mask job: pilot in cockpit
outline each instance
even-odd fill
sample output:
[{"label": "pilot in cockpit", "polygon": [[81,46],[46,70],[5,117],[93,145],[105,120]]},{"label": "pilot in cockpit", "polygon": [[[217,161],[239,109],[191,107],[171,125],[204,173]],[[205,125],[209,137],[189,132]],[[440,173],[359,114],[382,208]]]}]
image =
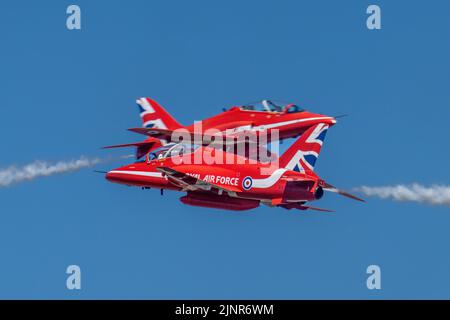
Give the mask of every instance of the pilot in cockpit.
[{"label": "pilot in cockpit", "polygon": [[304,111],[305,110],[301,108],[296,105],[291,103],[289,104],[275,102],[272,100],[263,100],[259,102],[247,104],[241,107],[242,110],[251,111],[275,112],[282,113],[295,113]]},{"label": "pilot in cockpit", "polygon": [[185,143],[170,143],[162,147],[156,149],[148,153],[147,161],[149,162],[153,160],[159,159],[164,159],[176,156],[184,156],[182,155],[194,152],[198,147],[198,146]]}]

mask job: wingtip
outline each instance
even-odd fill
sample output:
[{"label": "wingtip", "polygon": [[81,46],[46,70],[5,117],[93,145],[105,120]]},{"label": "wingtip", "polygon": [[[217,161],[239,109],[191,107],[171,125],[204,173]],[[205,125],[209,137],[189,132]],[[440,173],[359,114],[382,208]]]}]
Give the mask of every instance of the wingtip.
[{"label": "wingtip", "polygon": [[366,200],[365,200],[347,192],[343,190],[341,190],[326,182],[324,182],[323,186],[325,191],[326,190],[332,192],[337,193],[341,195],[352,199],[358,201],[365,203],[366,203]]},{"label": "wingtip", "polygon": [[140,131],[144,128],[139,128],[138,126],[137,128],[135,127],[133,128],[129,128],[126,130],[134,132]]},{"label": "wingtip", "polygon": [[366,203],[366,200],[358,197],[354,195],[350,194],[346,192],[342,192],[341,194],[357,201],[359,201],[365,203]]},{"label": "wingtip", "polygon": [[329,213],[333,213],[336,211],[334,210],[333,210],[322,208],[315,207],[311,206],[303,205],[303,208],[316,211]]},{"label": "wingtip", "polygon": [[333,118],[337,119],[347,117],[350,115],[348,114],[343,114],[341,115],[333,116]]},{"label": "wingtip", "polygon": [[367,201],[354,195],[350,194],[346,192],[341,192],[343,191],[339,192],[338,193],[340,194],[347,197],[352,199],[358,201],[365,203]]}]

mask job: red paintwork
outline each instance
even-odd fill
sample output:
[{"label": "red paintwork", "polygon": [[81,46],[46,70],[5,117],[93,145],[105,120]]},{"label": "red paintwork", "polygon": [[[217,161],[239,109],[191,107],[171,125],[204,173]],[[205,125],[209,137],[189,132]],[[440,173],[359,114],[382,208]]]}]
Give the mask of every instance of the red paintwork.
[{"label": "red paintwork", "polygon": [[[332,191],[357,200],[361,200],[326,183],[313,172],[315,162],[319,154],[328,128],[335,123],[334,118],[314,114],[307,112],[294,113],[250,111],[235,107],[217,116],[204,120],[203,127],[213,127],[223,130],[243,125],[247,118],[253,127],[267,123],[271,124],[300,118],[319,117],[323,121],[310,120],[292,125],[283,125],[280,129],[283,138],[303,133],[276,162],[266,163],[257,161],[245,155],[241,156],[232,151],[228,153],[219,148],[204,145],[192,152],[190,148],[183,149],[184,155],[180,157],[171,152],[182,145],[175,145],[163,153],[159,150],[149,153],[144,161],[138,162],[112,170],[106,174],[106,179],[112,182],[133,186],[166,189],[187,192],[180,200],[186,204],[205,207],[232,210],[246,210],[255,208],[261,203],[271,206],[277,206],[289,209],[310,209],[324,211],[323,209],[305,206],[306,202],[321,199],[324,189]],[[161,113],[163,108],[146,99],[141,116],[153,116],[146,123],[173,124],[175,120],[165,113],[159,119],[155,119],[156,112]],[[194,129],[190,125],[187,130]]]},{"label": "red paintwork", "polygon": [[[279,139],[285,139],[299,136],[306,130],[312,126],[321,123],[328,124],[330,127],[336,123],[336,119],[333,117],[307,111],[291,113],[287,111],[292,104],[286,106],[284,110],[280,111],[271,111],[247,110],[243,107],[235,106],[221,113],[201,121],[201,132],[195,131],[195,124],[184,126],[178,123],[161,105],[151,98],[140,98],[145,99],[145,103],[151,106],[154,112],[146,112],[141,114],[142,121],[144,126],[151,121],[153,126],[151,128],[174,130],[179,129],[185,129],[191,133],[207,133],[211,134],[211,130],[214,132],[226,132],[230,134],[237,132],[254,132],[257,134],[264,131],[276,129],[279,130]],[[158,121],[154,123],[152,121]]]},{"label": "red paintwork", "polygon": [[[194,193],[182,198],[182,202],[186,204],[234,210],[246,210],[252,208],[261,201],[276,205],[292,201],[310,201],[315,200],[315,191],[320,181],[319,177],[313,173],[305,174],[280,168],[276,165],[259,163],[240,156],[209,147],[201,147],[193,153],[186,155],[183,162],[188,162],[192,164],[175,162],[170,158],[135,163],[112,170],[106,174],[106,179],[112,182],[128,185],[155,188],[168,189],[181,191],[183,188],[171,182],[167,176],[159,172],[156,168],[165,167],[172,168],[179,172],[189,175],[193,175],[197,178],[206,181],[210,180],[214,176],[213,184],[233,193],[233,197],[223,195],[219,197],[216,192],[210,192],[211,200],[205,200],[204,195],[197,197]],[[274,175],[276,171],[281,173],[278,178],[273,178],[273,184],[260,188],[255,186],[248,190],[243,189],[242,180],[246,177],[251,177],[254,184],[260,179],[267,179]],[[226,157],[236,164],[219,164],[205,165],[215,159],[227,159]],[[200,164],[193,164],[196,158],[201,156],[205,160]],[[299,181],[287,184],[288,179]],[[215,202],[220,199],[220,204]]]},{"label": "red paintwork", "polygon": [[[260,111],[251,111],[243,110],[238,107],[234,107],[229,110],[202,121],[203,133],[208,130],[212,129],[216,129],[220,131],[230,130],[231,133],[237,127],[250,125],[252,128],[264,126],[273,125],[290,121],[313,119],[302,122],[277,126],[275,126],[271,129],[279,129],[279,139],[293,138],[300,135],[308,128],[318,123],[326,123],[332,125],[336,124],[336,120],[332,117],[327,116],[306,111],[297,113],[274,112]],[[194,132],[194,124],[186,127],[190,132]]]}]

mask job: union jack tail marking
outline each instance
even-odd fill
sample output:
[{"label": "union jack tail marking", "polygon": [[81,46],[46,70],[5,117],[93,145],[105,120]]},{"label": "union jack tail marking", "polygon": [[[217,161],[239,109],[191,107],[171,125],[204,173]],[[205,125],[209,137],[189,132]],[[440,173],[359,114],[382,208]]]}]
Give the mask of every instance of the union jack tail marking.
[{"label": "union jack tail marking", "polygon": [[280,158],[280,167],[283,167],[287,169],[303,173],[312,172],[322,147],[329,126],[323,123],[319,123],[305,131],[301,136]]}]

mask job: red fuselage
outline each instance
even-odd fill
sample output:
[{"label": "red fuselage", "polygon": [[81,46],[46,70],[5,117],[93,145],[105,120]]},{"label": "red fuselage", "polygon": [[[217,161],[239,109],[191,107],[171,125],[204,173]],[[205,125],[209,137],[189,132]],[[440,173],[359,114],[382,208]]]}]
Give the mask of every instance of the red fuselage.
[{"label": "red fuselage", "polygon": [[[186,191],[187,195],[179,199],[184,203],[192,205],[235,210],[244,210],[256,207],[262,202],[269,205],[276,205],[284,203],[315,200],[321,196],[319,184],[320,180],[314,173],[306,174],[278,167],[276,164],[270,163],[265,164],[217,149],[206,147],[200,147],[194,152],[175,159],[169,155],[160,159],[149,160],[149,156],[145,161],[131,164],[112,170],[106,174],[106,179],[113,182],[133,186]],[[168,168],[176,170],[178,174],[173,176],[160,171],[160,168]],[[219,161],[231,163],[207,164]],[[204,189],[203,182],[207,183],[206,187],[211,189]]]},{"label": "red fuselage", "polygon": [[[320,123],[324,123],[330,126],[334,125],[336,121],[334,117],[304,111],[292,113],[286,111],[276,112],[252,110],[245,110],[240,107],[232,107],[231,109],[212,117],[202,120],[202,133],[208,130],[212,129],[224,132],[228,129],[228,133],[251,131],[258,132],[273,130],[279,130],[279,139],[283,139],[295,137],[301,135],[305,130],[314,125]],[[194,132],[194,125],[184,127],[190,132]]]}]

